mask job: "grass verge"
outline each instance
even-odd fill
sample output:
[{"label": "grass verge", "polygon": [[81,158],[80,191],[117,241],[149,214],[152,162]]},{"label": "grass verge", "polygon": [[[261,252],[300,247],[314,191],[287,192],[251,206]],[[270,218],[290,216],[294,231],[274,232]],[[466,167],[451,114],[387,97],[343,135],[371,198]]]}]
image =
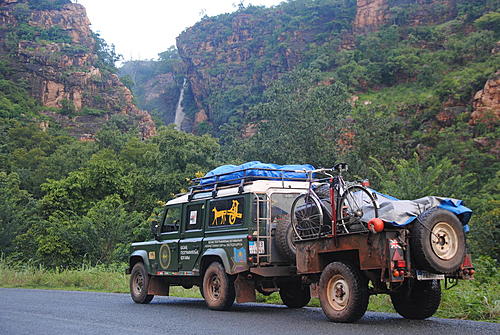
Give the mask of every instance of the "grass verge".
[{"label": "grass verge", "polygon": [[[124,274],[124,265],[117,265],[105,267],[101,266],[93,267],[83,266],[78,269],[64,270],[30,266],[11,266],[4,261],[0,261],[0,287],[74,290],[125,293],[129,293],[128,282],[128,276]],[[443,290],[442,302],[435,316],[446,318],[465,319],[481,321],[500,322],[500,274],[496,262],[490,258],[479,258],[475,263],[477,270],[475,281],[461,281],[458,286],[450,290]],[[371,296],[368,311],[395,312],[393,308],[388,295]],[[171,296],[201,298],[198,288],[186,289],[179,287],[172,287],[170,291]],[[282,303],[277,292],[267,296],[257,294],[257,301],[263,303],[278,304]],[[319,299],[313,298],[308,306],[319,307]]]}]

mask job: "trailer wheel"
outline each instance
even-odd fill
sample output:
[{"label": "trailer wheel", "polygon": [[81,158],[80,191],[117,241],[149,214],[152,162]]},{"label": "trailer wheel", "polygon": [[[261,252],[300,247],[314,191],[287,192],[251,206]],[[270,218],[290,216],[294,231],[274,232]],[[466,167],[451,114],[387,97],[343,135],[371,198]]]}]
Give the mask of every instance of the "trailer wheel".
[{"label": "trailer wheel", "polygon": [[320,303],[324,313],[330,321],[347,323],[359,320],[365,313],[368,305],[369,297],[367,280],[363,277],[358,269],[351,265],[339,262],[332,262],[322,272],[319,283],[319,293]]},{"label": "trailer wheel", "polygon": [[419,215],[412,227],[410,240],[411,244],[411,251],[417,268],[438,273],[452,273],[456,271],[462,263],[465,256],[465,238],[462,224],[454,214],[448,211],[435,207]]},{"label": "trailer wheel", "polygon": [[233,304],[236,296],[234,282],[230,276],[225,271],[223,265],[218,262],[212,262],[205,271],[203,282],[203,294],[207,305],[210,309],[217,310],[228,310]]},{"label": "trailer wheel", "polygon": [[275,234],[276,240],[276,244],[277,248],[282,255],[292,262],[295,262],[296,257],[295,234],[292,226],[290,222],[284,221],[277,222]]},{"label": "trailer wheel", "polygon": [[437,310],[440,304],[441,298],[441,288],[438,280],[430,280],[418,281],[409,280],[405,284],[398,292],[391,294],[391,300],[394,307],[398,314],[408,319],[416,319],[418,320],[425,319],[432,316]]},{"label": "trailer wheel", "polygon": [[137,262],[134,266],[131,272],[130,283],[130,291],[132,299],[136,303],[143,304],[149,304],[154,297],[154,295],[148,295],[148,289],[150,277],[145,268],[142,262]]},{"label": "trailer wheel", "polygon": [[279,293],[282,301],[287,307],[292,308],[300,308],[306,306],[309,302],[311,298],[309,286],[304,286],[299,282],[295,282],[292,284],[280,287]]}]

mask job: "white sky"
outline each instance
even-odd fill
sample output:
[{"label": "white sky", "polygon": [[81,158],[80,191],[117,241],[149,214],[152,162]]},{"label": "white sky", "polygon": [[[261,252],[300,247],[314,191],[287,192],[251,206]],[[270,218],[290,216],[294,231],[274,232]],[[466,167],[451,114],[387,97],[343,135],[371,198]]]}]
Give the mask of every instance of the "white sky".
[{"label": "white sky", "polygon": [[[175,39],[184,29],[193,25],[202,17],[202,12],[209,16],[213,16],[224,13],[233,12],[240,0],[131,0],[72,0],[85,6],[89,18],[92,24],[92,30],[99,33],[105,39],[108,44],[114,44],[118,53],[122,54],[125,60],[135,59],[156,59],[158,54],[175,44]],[[243,4],[263,5],[268,7],[278,4],[284,0],[246,0]]]}]

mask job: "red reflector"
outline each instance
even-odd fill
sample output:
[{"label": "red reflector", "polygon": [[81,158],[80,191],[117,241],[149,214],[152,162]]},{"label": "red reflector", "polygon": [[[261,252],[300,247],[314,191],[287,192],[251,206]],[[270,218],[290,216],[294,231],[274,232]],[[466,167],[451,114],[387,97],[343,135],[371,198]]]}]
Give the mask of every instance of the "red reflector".
[{"label": "red reflector", "polygon": [[254,237],[252,235],[248,235],[247,238],[249,241],[253,241]]},{"label": "red reflector", "polygon": [[400,260],[396,261],[396,267],[401,268],[405,268],[406,266],[406,262],[403,260]]},{"label": "red reflector", "polygon": [[370,183],[368,179],[366,179],[362,181],[361,184],[362,186],[366,187],[370,187]]},{"label": "red reflector", "polygon": [[399,271],[398,270],[394,270],[393,272],[393,276],[395,277],[399,277],[400,275]]},{"label": "red reflector", "polygon": [[384,222],[379,218],[373,218],[369,220],[367,226],[369,230],[373,233],[378,233],[383,231],[384,229]]}]

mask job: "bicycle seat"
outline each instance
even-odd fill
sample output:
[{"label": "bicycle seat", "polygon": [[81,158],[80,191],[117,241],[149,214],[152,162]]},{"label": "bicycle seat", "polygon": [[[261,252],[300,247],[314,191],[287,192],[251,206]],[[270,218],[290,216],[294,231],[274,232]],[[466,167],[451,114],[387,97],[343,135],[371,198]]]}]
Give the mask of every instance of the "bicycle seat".
[{"label": "bicycle seat", "polygon": [[343,163],[338,163],[333,166],[333,169],[339,171],[339,172],[343,171],[347,171],[348,169],[348,165],[349,164],[341,162]]}]

